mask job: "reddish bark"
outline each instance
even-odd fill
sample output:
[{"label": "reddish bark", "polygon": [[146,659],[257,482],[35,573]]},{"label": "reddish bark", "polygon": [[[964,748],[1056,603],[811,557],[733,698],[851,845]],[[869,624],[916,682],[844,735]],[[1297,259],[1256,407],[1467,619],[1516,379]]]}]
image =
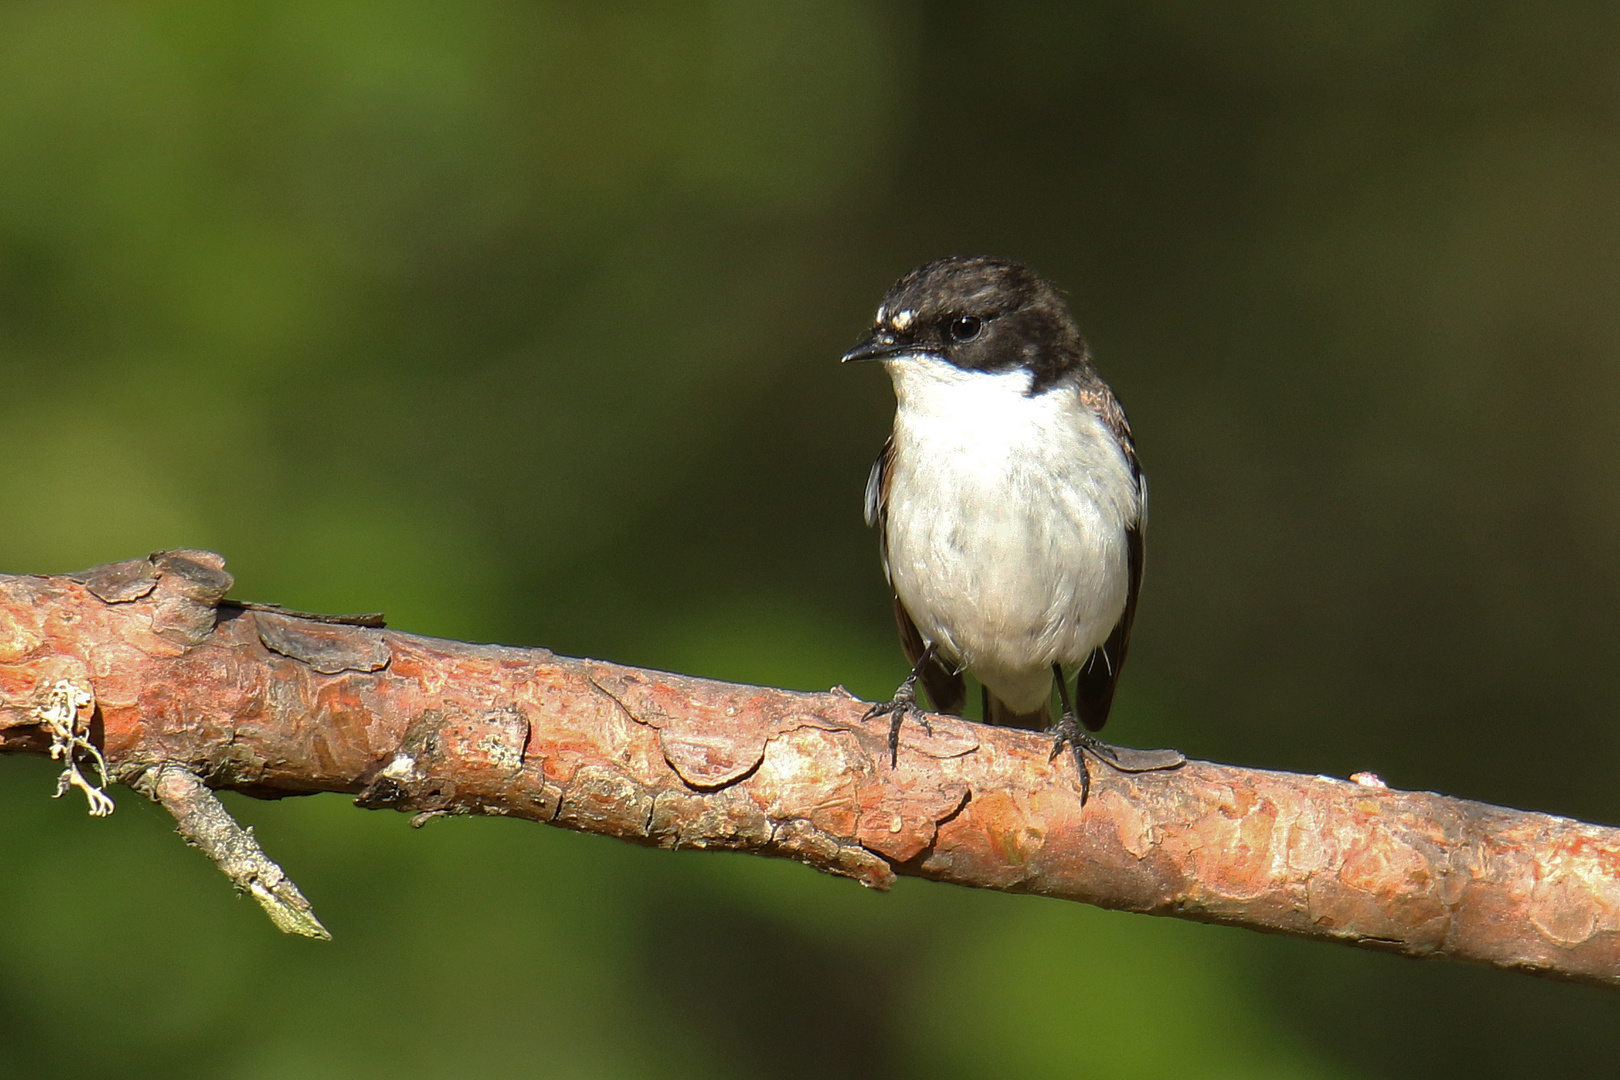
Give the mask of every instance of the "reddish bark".
[{"label": "reddish bark", "polygon": [[884,889],[899,874],[1361,945],[1414,956],[1459,959],[1599,985],[1620,986],[1620,830],[1360,782],[1190,762],[1173,771],[1129,775],[1095,764],[1093,795],[1082,810],[1071,760],[1049,761],[1043,736],[935,716],[931,733],[907,723],[897,768],[887,764],[886,721],[863,721],[866,705],[838,692],[798,693],[663,674],[532,650],[455,643],[220,601],[231,581],[217,555],[177,551],[63,578],[0,577],[0,749],[44,750],[40,703],[64,679],[94,695],[84,714],[114,776],[153,792],[162,768],[182,768],[219,787],[267,797],[321,791],[353,793],[362,807],[514,816],[664,847],[722,848],[786,857]]}]

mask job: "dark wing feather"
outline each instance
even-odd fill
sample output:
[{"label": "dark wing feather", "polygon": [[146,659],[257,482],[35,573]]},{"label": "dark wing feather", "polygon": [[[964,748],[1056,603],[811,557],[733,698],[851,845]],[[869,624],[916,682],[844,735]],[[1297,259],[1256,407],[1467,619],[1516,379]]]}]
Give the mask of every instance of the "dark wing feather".
[{"label": "dark wing feather", "polygon": [[1144,568],[1144,533],[1147,516],[1147,482],[1141,472],[1128,422],[1123,409],[1110,391],[1100,384],[1083,392],[1117,438],[1139,487],[1139,512],[1136,521],[1126,529],[1128,582],[1126,603],[1122,615],[1105,643],[1096,649],[1081,667],[1078,677],[1076,706],[1079,718],[1089,731],[1102,729],[1108,717],[1121,670],[1125,661]]},{"label": "dark wing feather", "polygon": [[[894,449],[892,437],[885,444],[871,470],[865,492],[865,517],[867,524],[878,528],[881,554],[885,576],[889,578],[889,563],[887,551],[887,506]],[[963,676],[938,660],[932,660],[920,670],[919,677],[936,711],[956,715],[962,714],[966,698],[966,688]],[[891,587],[896,622],[902,646],[909,663],[915,665],[927,646],[915,623]]]},{"label": "dark wing feather", "polygon": [[1094,651],[1080,670],[1078,677],[1076,706],[1080,719],[1088,730],[1096,731],[1102,728],[1108,717],[1120,673],[1127,655],[1130,634],[1141,580],[1144,550],[1141,522],[1127,529],[1128,589],[1126,604],[1121,617],[1105,643]]},{"label": "dark wing feather", "polygon": [[[966,698],[966,688],[964,676],[935,658],[919,671],[919,678],[926,690],[936,712],[959,716],[963,714]],[[914,622],[899,599],[894,597],[894,606],[896,621],[903,649],[909,661],[914,665],[927,646]]]}]

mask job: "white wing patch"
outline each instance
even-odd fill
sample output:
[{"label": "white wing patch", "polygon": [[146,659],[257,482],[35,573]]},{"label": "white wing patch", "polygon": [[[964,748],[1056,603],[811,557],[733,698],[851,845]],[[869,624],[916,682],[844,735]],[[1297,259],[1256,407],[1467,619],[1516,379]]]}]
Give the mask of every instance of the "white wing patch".
[{"label": "white wing patch", "polygon": [[881,512],[881,489],[885,452],[874,461],[866,484],[864,498],[864,518],[867,526],[874,527],[878,525]]}]

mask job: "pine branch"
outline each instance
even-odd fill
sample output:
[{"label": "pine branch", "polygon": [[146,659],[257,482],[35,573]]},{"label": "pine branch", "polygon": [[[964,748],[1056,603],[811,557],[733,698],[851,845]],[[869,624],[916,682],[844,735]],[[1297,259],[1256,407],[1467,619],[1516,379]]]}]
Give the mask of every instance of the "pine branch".
[{"label": "pine branch", "polygon": [[318,617],[222,600],[232,581],[218,555],[181,551],[54,578],[0,576],[0,750],[59,754],[88,793],[97,789],[78,767],[99,750],[110,776],[158,798],[240,885],[278,899],[282,927],[315,935],[320,927],[286,876],[216,813],[208,788],[266,797],[325,791],[355,794],[357,805],[425,814],[487,814],[519,817],[660,847],[715,848],[790,858],[882,890],[899,874],[1376,948],[1415,957],[1446,957],[1596,985],[1620,986],[1620,830],[1431,794],[1389,790],[1368,776],[1358,782],[1192,762],[1174,771],[1133,774],[1094,765],[1092,798],[1081,808],[1071,760],[1049,761],[1043,736],[933,716],[930,731],[906,725],[897,766],[888,765],[885,720],[863,721],[866,706],[843,692],[799,693],[659,673],[530,650],[447,642],[380,629],[376,616]]}]

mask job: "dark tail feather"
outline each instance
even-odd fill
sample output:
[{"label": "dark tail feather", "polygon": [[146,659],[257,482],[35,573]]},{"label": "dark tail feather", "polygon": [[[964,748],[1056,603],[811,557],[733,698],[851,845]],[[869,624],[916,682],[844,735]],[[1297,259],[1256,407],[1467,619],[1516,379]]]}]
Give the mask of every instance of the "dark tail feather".
[{"label": "dark tail feather", "polygon": [[1036,711],[1027,713],[1015,712],[987,690],[983,689],[983,712],[985,722],[998,725],[1016,727],[1034,730],[1044,730],[1053,724],[1049,704],[1045,703]]}]

